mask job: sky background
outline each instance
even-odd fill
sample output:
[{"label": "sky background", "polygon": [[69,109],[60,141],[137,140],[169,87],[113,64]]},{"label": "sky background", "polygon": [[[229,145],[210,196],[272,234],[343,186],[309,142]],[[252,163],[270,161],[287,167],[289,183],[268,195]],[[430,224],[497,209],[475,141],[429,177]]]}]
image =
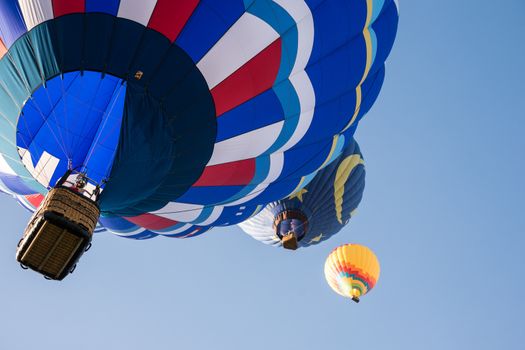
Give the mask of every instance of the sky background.
[{"label": "sky background", "polygon": [[[525,252],[525,184],[525,136],[525,70],[525,2],[521,0],[405,0],[401,2],[401,17],[397,41],[387,64],[387,75],[381,96],[356,133],[367,164],[367,188],[358,214],[339,235],[319,246],[293,252],[272,248],[253,240],[236,227],[215,230],[204,236],[186,240],[158,239],[135,242],[107,234],[95,236],[93,249],[83,257],[75,273],[60,283],[47,281],[35,274],[20,269],[14,258],[16,246],[30,215],[7,196],[0,197],[1,223],[0,247],[0,349],[144,349],[418,349],[524,349],[525,337]],[[381,261],[381,277],[375,289],[357,305],[331,292],[322,273],[325,258],[336,245],[350,242],[365,244],[374,250]]]}]

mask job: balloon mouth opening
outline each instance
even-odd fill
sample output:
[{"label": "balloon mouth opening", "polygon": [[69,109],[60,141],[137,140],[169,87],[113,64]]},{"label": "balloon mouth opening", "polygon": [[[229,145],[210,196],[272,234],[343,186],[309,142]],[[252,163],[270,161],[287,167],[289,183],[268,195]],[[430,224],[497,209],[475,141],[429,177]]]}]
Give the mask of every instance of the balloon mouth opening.
[{"label": "balloon mouth opening", "polygon": [[[109,177],[110,167],[117,150],[118,140],[113,130],[120,131],[126,87],[126,83],[121,79],[111,75],[92,71],[73,71],[51,78],[35,90],[25,104],[17,122],[17,148],[21,161],[36,181],[46,188],[53,187],[66,171],[72,169],[86,173],[97,183],[101,183]],[[99,143],[104,145],[105,166],[102,165]]]},{"label": "balloon mouth opening", "polygon": [[351,298],[355,303],[359,303],[360,301],[360,297],[362,294],[360,290],[356,288],[353,288],[351,292]]},{"label": "balloon mouth opening", "polygon": [[299,243],[305,236],[308,229],[308,219],[300,210],[285,210],[276,215],[274,222],[274,228],[276,236],[280,239],[283,248],[290,250],[295,250],[299,248]]}]

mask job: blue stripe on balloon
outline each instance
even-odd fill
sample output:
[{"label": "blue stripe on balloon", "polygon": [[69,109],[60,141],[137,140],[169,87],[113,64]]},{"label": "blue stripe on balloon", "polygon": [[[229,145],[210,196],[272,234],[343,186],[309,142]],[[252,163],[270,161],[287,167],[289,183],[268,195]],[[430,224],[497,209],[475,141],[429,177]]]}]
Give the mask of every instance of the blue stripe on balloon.
[{"label": "blue stripe on balloon", "polygon": [[220,216],[213,222],[213,226],[226,225],[224,224],[233,225],[239,223],[245,220],[251,216],[255,211],[257,207],[251,206],[240,205],[242,206],[223,207],[223,209]]},{"label": "blue stripe on balloon", "polygon": [[137,225],[134,224],[120,217],[111,216],[113,217],[100,216],[99,221],[104,227],[115,232],[125,234],[137,230]]},{"label": "blue stripe on balloon", "polygon": [[320,166],[325,162],[332,147],[332,138],[322,141],[321,142],[309,145],[299,148],[294,148],[284,153],[285,159],[284,166],[279,179],[291,177],[300,177],[304,174],[310,174],[317,171]]},{"label": "blue stripe on balloon", "polygon": [[279,98],[285,114],[283,127],[278,137],[271,147],[264,153],[268,154],[273,153],[285,145],[292,136],[297,127],[301,110],[299,99],[294,87],[289,80],[286,80],[273,87],[273,89]]},{"label": "blue stripe on balloon", "polygon": [[276,94],[273,90],[269,90],[261,94],[220,116],[217,120],[218,126],[216,143],[251,131],[252,131],[277,122],[284,119],[284,113],[280,102]]},{"label": "blue stripe on balloon", "polygon": [[219,2],[211,0],[201,0],[197,7],[186,24],[176,41],[176,44],[183,48],[190,57],[196,62],[200,61],[204,56],[240,17],[245,12],[244,3],[240,0],[224,0]]},{"label": "blue stripe on balloon", "polygon": [[86,12],[98,12],[110,14],[115,16],[117,15],[120,3],[120,0],[85,0],[85,6]]},{"label": "blue stripe on balloon", "polygon": [[129,239],[140,240],[144,240],[154,238],[160,235],[148,230],[145,230],[141,232],[133,235],[127,236],[121,236],[121,237]]},{"label": "blue stripe on balloon", "polygon": [[373,0],[372,7],[372,15],[371,22],[373,23],[378,17],[383,9],[385,4],[385,0]]},{"label": "blue stripe on balloon", "polygon": [[192,187],[185,193],[177,199],[178,202],[194,204],[203,204],[203,202],[207,204],[216,204],[221,203],[231,198],[244,188],[244,186],[208,186],[204,187]]},{"label": "blue stripe on balloon", "polygon": [[177,222],[177,223],[171,226],[161,229],[154,230],[154,232],[161,234],[165,234],[172,231],[177,230],[179,230],[188,224],[189,223],[183,223]]}]

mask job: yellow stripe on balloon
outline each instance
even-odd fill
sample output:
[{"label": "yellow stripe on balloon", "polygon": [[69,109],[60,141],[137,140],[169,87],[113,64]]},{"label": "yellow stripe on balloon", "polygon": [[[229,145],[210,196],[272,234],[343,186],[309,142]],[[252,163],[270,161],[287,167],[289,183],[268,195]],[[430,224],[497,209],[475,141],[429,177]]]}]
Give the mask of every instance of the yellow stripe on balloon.
[{"label": "yellow stripe on balloon", "polygon": [[362,101],[362,90],[361,85],[358,85],[356,89],[356,104],[354,113],[350,121],[347,125],[343,130],[342,132],[346,131],[348,128],[352,126],[356,119],[359,114]]},{"label": "yellow stripe on balloon", "polygon": [[[324,168],[332,158],[333,155],[337,147],[340,135],[336,134],[333,138],[332,145],[329,153],[327,157],[323,163],[319,168],[320,169]],[[292,196],[303,188],[304,181],[306,180],[306,177],[302,177],[298,185],[292,192],[289,196]]]},{"label": "yellow stripe on balloon", "polygon": [[355,154],[348,157],[342,161],[337,170],[336,176],[334,182],[334,196],[336,216],[340,224],[343,224],[342,218],[343,204],[343,199],[345,191],[345,184],[353,170],[359,165],[364,165],[364,161],[359,154]]},{"label": "yellow stripe on balloon", "polygon": [[347,125],[342,132],[346,131],[350,127],[353,125],[359,114],[361,108],[362,100],[362,90],[361,86],[367,78],[372,66],[373,60],[373,50],[372,37],[370,31],[370,25],[372,20],[373,8],[373,0],[367,0],[367,17],[364,28],[363,33],[365,41],[366,49],[366,63],[364,72],[362,78],[360,82],[356,88],[356,105],[354,113],[350,121]]},{"label": "yellow stripe on balloon", "polygon": [[364,39],[365,37],[367,59],[366,64],[365,71],[361,81],[359,85],[362,85],[367,77],[372,65],[373,51],[372,39],[370,31],[370,27],[372,18],[373,10],[373,0],[367,0],[367,17],[365,27],[363,31]]},{"label": "yellow stripe on balloon", "polygon": [[339,137],[341,135],[337,134],[333,137],[333,140],[331,148],[331,149],[328,156],[319,169],[321,169],[325,167],[330,160],[331,160],[334,153],[337,148]]},{"label": "yellow stripe on balloon", "polygon": [[302,177],[299,183],[295,189],[290,193],[288,197],[292,197],[292,196],[303,188],[304,180],[305,182],[306,177]]}]

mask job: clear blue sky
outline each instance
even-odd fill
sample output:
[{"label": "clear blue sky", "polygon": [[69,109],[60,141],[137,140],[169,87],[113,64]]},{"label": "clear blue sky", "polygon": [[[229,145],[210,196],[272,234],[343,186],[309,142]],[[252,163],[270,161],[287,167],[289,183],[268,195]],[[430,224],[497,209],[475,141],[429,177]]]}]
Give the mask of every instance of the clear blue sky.
[{"label": "clear blue sky", "polygon": [[[19,268],[14,258],[15,248],[29,215],[6,196],[0,198],[2,229],[0,241],[0,349],[138,349],[391,349],[477,349],[524,349],[525,339],[525,283],[523,279],[525,235],[525,164],[522,152],[525,148],[525,69],[525,2],[521,0],[480,1],[476,0],[401,0],[401,18],[398,39],[388,63],[387,79],[378,103],[364,119],[356,135],[367,162],[367,188],[359,213],[339,235],[319,246],[292,253],[264,246],[234,228],[211,231],[207,236],[181,241],[160,238],[139,243],[107,235],[96,236],[93,249],[83,258],[76,272],[62,283],[54,283]],[[348,242],[359,242],[374,248],[382,264],[382,276],[375,290],[357,305],[335,295],[325,284],[322,270],[325,257],[336,245]]]}]

